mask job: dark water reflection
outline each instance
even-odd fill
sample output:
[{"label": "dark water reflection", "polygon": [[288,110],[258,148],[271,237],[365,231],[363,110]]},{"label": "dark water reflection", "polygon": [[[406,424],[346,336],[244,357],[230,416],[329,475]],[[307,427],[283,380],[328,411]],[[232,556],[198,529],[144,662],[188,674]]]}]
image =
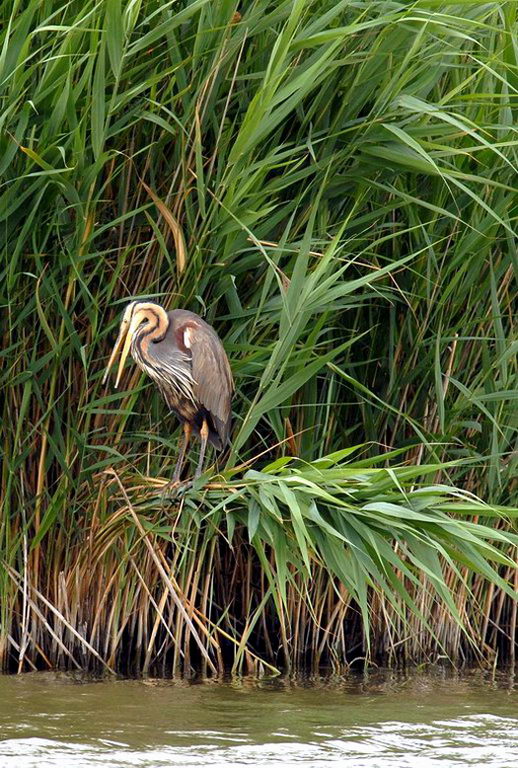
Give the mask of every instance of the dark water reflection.
[{"label": "dark water reflection", "polygon": [[511,768],[518,765],[518,695],[513,676],[506,674],[492,675],[478,671],[460,675],[438,670],[401,675],[383,671],[341,679],[331,678],[256,681],[248,679],[226,682],[110,681],[96,682],[65,674],[37,673],[14,677],[0,677],[0,768],[117,766],[269,766],[273,765],[327,767],[329,763],[357,768],[426,768],[468,766]]}]

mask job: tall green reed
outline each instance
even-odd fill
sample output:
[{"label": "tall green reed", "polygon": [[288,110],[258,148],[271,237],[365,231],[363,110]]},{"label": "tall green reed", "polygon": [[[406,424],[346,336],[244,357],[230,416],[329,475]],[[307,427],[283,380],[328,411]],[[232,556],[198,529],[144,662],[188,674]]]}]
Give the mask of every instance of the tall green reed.
[{"label": "tall green reed", "polygon": [[[516,11],[511,3],[363,2],[255,2],[243,9],[230,2],[33,2],[1,4],[0,93],[0,230],[4,316],[2,388],[1,639],[3,666],[100,663],[85,641],[113,668],[133,652],[145,668],[173,654],[176,668],[188,669],[192,637],[203,664],[221,664],[220,616],[233,664],[277,663],[279,642],[283,664],[291,660],[294,627],[299,627],[295,654],[341,663],[357,654],[465,654],[512,653],[516,616],[507,587],[515,554],[510,522],[516,501],[517,440],[516,289]],[[133,370],[118,393],[101,385],[102,371],[125,301],[139,295],[202,312],[224,337],[238,386],[233,447],[218,489],[186,497],[175,514],[182,526],[172,555],[170,526],[157,503],[153,478],[168,478],[177,430],[150,384]],[[394,448],[402,462],[417,467],[416,489],[433,467],[434,483],[455,483],[492,506],[463,508],[490,527],[501,556],[478,542],[468,557],[461,543],[473,533],[453,507],[451,551],[418,519],[400,542],[401,520],[383,521],[385,547],[368,526],[364,548],[342,541],[342,569],[333,568],[324,548],[342,540],[329,530],[317,540],[296,527],[289,484],[299,475],[288,462],[281,480],[284,538],[253,540],[269,508],[247,491],[236,509],[236,484],[248,468],[255,472],[281,457],[295,456],[317,470],[322,457],[358,443],[365,461]],[[248,600],[235,611],[221,568],[236,568],[235,588],[248,583]],[[216,538],[220,504],[241,542],[237,551]],[[342,463],[330,491],[339,520],[341,491],[335,488],[348,473]],[[412,483],[397,501],[403,519],[414,506]],[[184,601],[199,623],[190,627],[172,592]],[[501,559],[498,574],[484,566],[484,557]],[[368,485],[371,503],[379,502],[377,487]],[[115,470],[128,499],[108,474]],[[418,552],[409,542],[425,538]]]}]

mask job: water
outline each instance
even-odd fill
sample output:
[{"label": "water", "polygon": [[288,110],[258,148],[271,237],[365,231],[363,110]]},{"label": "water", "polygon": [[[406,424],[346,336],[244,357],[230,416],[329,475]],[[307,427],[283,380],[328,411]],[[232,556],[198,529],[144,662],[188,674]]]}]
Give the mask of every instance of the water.
[{"label": "water", "polygon": [[183,683],[151,680],[96,682],[62,674],[37,673],[14,677],[0,677],[0,768],[89,768],[102,765],[108,768],[179,766],[221,768],[229,766],[274,766],[324,768],[343,765],[352,768],[459,768],[464,765],[485,768],[515,768],[518,764],[518,691],[509,675],[495,679],[478,671],[460,677],[435,670],[431,673],[397,674],[382,671],[345,679],[289,680]]}]

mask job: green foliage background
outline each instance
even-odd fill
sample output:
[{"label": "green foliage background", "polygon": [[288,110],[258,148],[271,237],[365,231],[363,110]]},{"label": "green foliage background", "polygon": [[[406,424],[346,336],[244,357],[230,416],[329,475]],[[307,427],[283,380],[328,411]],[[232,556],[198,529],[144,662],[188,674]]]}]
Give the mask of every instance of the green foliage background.
[{"label": "green foliage background", "polygon": [[[320,659],[339,664],[358,655],[406,653],[413,658],[514,652],[517,605],[513,604],[517,451],[516,192],[518,86],[516,4],[315,0],[186,1],[3,0],[0,39],[0,216],[2,331],[1,649],[4,667],[58,663],[145,667],[162,660],[186,671],[193,643],[205,665],[221,667],[230,652],[234,668]],[[171,471],[177,432],[152,385],[132,368],[120,393],[100,383],[124,303],[139,296],[203,313],[224,339],[237,382],[233,447],[223,473],[188,493],[175,509],[165,509],[155,490]]]}]

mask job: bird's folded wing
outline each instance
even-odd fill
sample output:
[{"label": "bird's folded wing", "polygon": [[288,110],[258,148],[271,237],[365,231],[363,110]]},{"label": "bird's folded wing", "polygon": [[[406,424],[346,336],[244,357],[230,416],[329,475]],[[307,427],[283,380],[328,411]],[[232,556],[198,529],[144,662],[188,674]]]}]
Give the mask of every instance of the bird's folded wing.
[{"label": "bird's folded wing", "polygon": [[189,328],[188,343],[192,357],[192,374],[194,381],[194,394],[201,404],[221,423],[217,425],[223,444],[227,440],[230,423],[231,399],[234,388],[232,375],[226,354],[217,335],[212,329],[197,325]]}]

